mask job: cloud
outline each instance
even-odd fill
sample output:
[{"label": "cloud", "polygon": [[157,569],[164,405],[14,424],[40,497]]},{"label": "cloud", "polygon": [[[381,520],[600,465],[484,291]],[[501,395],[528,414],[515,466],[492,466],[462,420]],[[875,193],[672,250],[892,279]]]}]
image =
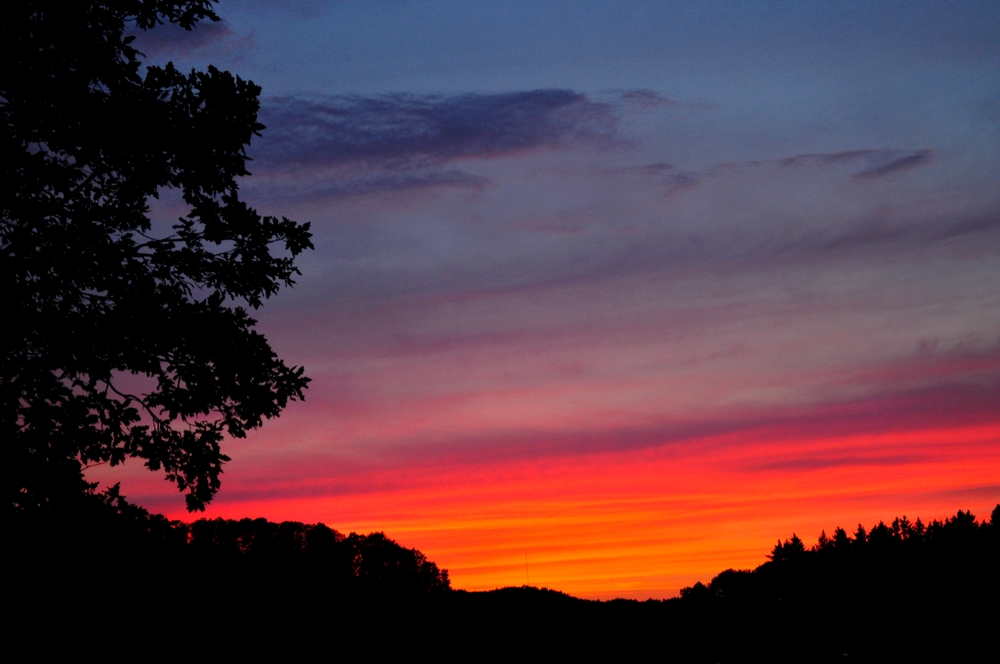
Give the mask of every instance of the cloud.
[{"label": "cloud", "polygon": [[935,223],[899,223],[893,225],[867,221],[836,233],[816,234],[791,241],[781,251],[802,252],[807,255],[824,254],[875,248],[896,249],[927,245],[967,235],[995,233],[1000,230],[1000,217],[978,217],[958,220],[945,220]]},{"label": "cloud", "polygon": [[794,260],[798,258],[810,260],[820,255],[909,250],[976,234],[993,235],[1000,231],[1000,216],[994,197],[970,180],[970,193],[956,201],[952,190],[938,191],[921,182],[887,177],[936,164],[932,149],[912,150],[869,150],[802,154],[779,159],[715,164],[702,171],[686,171],[661,162],[605,169],[620,191],[627,187],[641,195],[652,187],[659,191],[660,210],[669,223],[646,223],[647,231],[628,263],[635,268],[647,263],[639,257],[646,256],[655,265],[659,257],[677,265],[673,251],[684,246],[683,254],[696,262],[714,257],[729,262],[746,258]]},{"label": "cloud", "polygon": [[714,104],[697,101],[679,101],[664,96],[653,90],[643,88],[641,89],[617,90],[611,91],[617,101],[629,110],[640,111],[651,111],[657,109],[671,108],[692,111],[703,111],[716,108]]},{"label": "cloud", "polygon": [[161,24],[149,30],[132,30],[131,35],[135,37],[134,47],[149,58],[200,55],[212,55],[222,51],[229,51],[247,46],[252,37],[248,35],[242,37],[236,34],[225,20],[217,21],[204,20],[196,24],[190,31],[171,23]]},{"label": "cloud", "polygon": [[927,495],[952,501],[956,499],[967,500],[980,500],[993,501],[1000,497],[1000,484],[986,484],[984,485],[974,486],[957,489],[937,491],[928,493]]},{"label": "cloud", "polygon": [[636,89],[632,90],[625,90],[620,92],[620,99],[624,102],[641,109],[649,109],[677,105],[676,101],[666,98],[654,91],[647,89]]},{"label": "cloud", "polygon": [[325,3],[321,0],[242,0],[245,6],[254,9],[261,9],[267,11],[279,11],[303,17],[314,17],[320,14],[326,5],[332,3]]},{"label": "cloud", "polygon": [[406,170],[440,166],[459,159],[488,159],[536,149],[564,147],[580,143],[606,143],[616,140],[616,119],[610,106],[589,100],[585,95],[567,90],[539,90],[490,95],[470,94],[454,96],[397,94],[371,97],[347,96],[274,97],[265,103],[261,116],[268,129],[254,157],[259,164],[271,169],[308,168],[334,168],[356,170]]},{"label": "cloud", "polygon": [[765,463],[749,467],[745,469],[752,472],[762,471],[803,470],[819,470],[839,467],[882,466],[893,467],[897,466],[931,462],[937,459],[942,455],[920,454],[884,454],[868,455],[844,454],[822,455],[811,455]]},{"label": "cloud", "polygon": [[[607,167],[605,152],[571,150],[488,163],[457,160],[441,166],[380,167],[379,162],[348,163],[341,167],[278,171],[249,181],[254,195],[283,204],[304,200],[311,206],[299,214],[330,221],[317,226],[317,247],[335,269],[324,267],[314,293],[308,277],[299,284],[297,296],[321,299],[362,293],[373,302],[404,296],[466,296],[506,293],[518,297],[570,289],[597,289],[621,279],[641,278],[644,283],[664,283],[709,272],[728,277],[780,270],[807,271],[817,261],[833,270],[879,265],[887,258],[905,262],[931,251],[978,261],[996,245],[1000,224],[994,194],[972,181],[959,196],[951,183],[928,187],[924,173],[859,181],[855,174],[920,152],[880,151],[796,155],[785,159],[719,165],[691,173],[661,162],[619,167]],[[942,158],[928,168],[934,173],[955,167]],[[336,214],[325,212],[324,201],[336,201]],[[610,158],[628,158],[630,151],[616,149]]]},{"label": "cloud", "polygon": [[353,177],[337,179],[322,179],[318,181],[298,181],[293,178],[286,181],[272,179],[254,183],[252,189],[255,195],[265,197],[272,202],[296,201],[322,199],[333,199],[401,191],[446,187],[480,189],[491,185],[490,179],[454,169],[443,170],[404,171],[375,174],[368,177]]},{"label": "cloud", "polygon": [[[926,165],[931,162],[933,151],[929,149],[914,150],[884,150],[856,150],[831,153],[812,153],[796,155],[775,161],[785,167],[820,165],[840,165],[855,169],[852,174],[857,178],[878,178],[888,174]],[[748,165],[760,165],[774,162],[748,162]]]},{"label": "cloud", "polygon": [[932,162],[932,151],[928,149],[914,151],[892,150],[860,150],[831,153],[810,153],[772,160],[718,163],[701,172],[679,170],[672,165],[660,162],[609,169],[610,174],[654,178],[666,185],[669,192],[675,193],[710,179],[741,174],[749,174],[775,168],[806,172],[811,169],[841,168],[842,172],[857,181],[878,179],[888,175],[928,165]]},{"label": "cloud", "polygon": [[643,175],[658,176],[670,173],[674,171],[674,166],[670,164],[659,162],[646,164],[634,166],[630,166],[613,169],[610,171],[615,174],[634,175]]},{"label": "cloud", "polygon": [[274,98],[265,101],[260,117],[267,129],[252,151],[255,179],[249,184],[257,195],[273,200],[318,200],[441,187],[484,188],[491,179],[448,166],[462,160],[486,160],[544,149],[569,148],[580,145],[609,145],[617,143],[617,120],[612,107],[570,90],[536,90],[492,95],[466,94],[456,96],[395,94],[368,97],[311,95]]},{"label": "cloud", "polygon": [[928,164],[931,160],[931,151],[926,149],[893,158],[886,163],[875,165],[862,171],[854,176],[857,178],[880,178],[890,174],[908,170]]},{"label": "cloud", "polygon": [[284,449],[280,463],[245,468],[239,480],[231,480],[226,489],[226,500],[259,499],[264,496],[283,497],[331,496],[396,490],[426,482],[427,472],[438,474],[488,472],[514,463],[549,464],[585,456],[650,452],[685,457],[701,450],[742,449],[725,463],[733,473],[754,474],[763,471],[816,471],[835,468],[883,467],[888,468],[940,462],[949,455],[934,432],[979,425],[997,425],[995,381],[988,385],[945,385],[923,390],[881,395],[837,403],[769,409],[756,412],[720,413],[716,419],[700,422],[654,422],[643,426],[611,427],[601,430],[505,431],[406,441],[376,449],[367,444],[365,453],[338,446],[294,452]]}]

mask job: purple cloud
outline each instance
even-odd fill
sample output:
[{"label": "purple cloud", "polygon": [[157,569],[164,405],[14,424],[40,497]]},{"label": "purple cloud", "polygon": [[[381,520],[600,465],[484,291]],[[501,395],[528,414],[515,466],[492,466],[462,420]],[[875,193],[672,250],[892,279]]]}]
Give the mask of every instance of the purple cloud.
[{"label": "purple cloud", "polygon": [[219,49],[229,49],[245,45],[250,37],[240,37],[233,31],[225,20],[215,22],[206,20],[198,23],[189,31],[173,23],[160,24],[149,30],[136,30],[131,33],[135,38],[134,47],[149,58],[189,56]]},{"label": "purple cloud", "polygon": [[[399,489],[421,481],[419,469],[472,468],[507,462],[554,460],[592,454],[675,448],[682,454],[684,446],[702,444],[709,439],[736,435],[746,439],[745,448],[752,449],[760,439],[775,441],[807,441],[821,431],[829,437],[897,431],[902,420],[915,432],[922,428],[996,422],[995,382],[989,385],[942,385],[923,390],[884,394],[845,402],[726,414],[707,422],[653,422],[644,426],[618,426],[601,430],[499,431],[480,435],[466,434],[459,437],[411,440],[362,455],[343,454],[343,450],[312,450],[295,453],[286,452],[277,466],[282,471],[276,481],[275,464],[248,467],[228,484],[224,500],[253,500],[264,496],[299,497],[348,494]],[[802,454],[780,459],[764,455],[757,459],[751,457],[731,469],[746,473],[789,470],[821,470],[840,467],[895,467],[932,462],[947,455],[938,442],[912,442],[903,449],[856,446],[847,449],[822,451],[803,444]]]},{"label": "purple cloud", "polygon": [[876,164],[855,175],[856,178],[879,178],[894,173],[926,165],[931,162],[931,151],[925,149],[893,158],[886,163]]},{"label": "purple cloud", "polygon": [[255,182],[251,186],[255,195],[271,202],[279,202],[313,200],[328,200],[401,191],[446,187],[479,189],[491,185],[489,179],[455,169],[441,170],[432,170],[375,173],[367,177],[353,177],[302,182],[293,179],[287,182],[276,180]]},{"label": "purple cloud", "polygon": [[620,95],[622,101],[629,104],[642,109],[646,109],[657,108],[665,106],[673,106],[678,105],[676,101],[666,98],[654,91],[647,89],[623,90]]},{"label": "purple cloud", "polygon": [[255,159],[269,168],[309,167],[405,169],[441,165],[459,159],[497,157],[533,149],[564,146],[578,142],[614,142],[616,135],[616,119],[610,106],[589,100],[585,95],[567,90],[539,90],[491,95],[474,94],[451,96],[397,94],[374,97],[342,96],[285,97],[268,100],[261,115],[268,128]]},{"label": "purple cloud", "polygon": [[313,17],[319,15],[324,8],[325,3],[320,0],[243,0],[246,6],[255,9],[278,11],[284,12],[304,17]]}]

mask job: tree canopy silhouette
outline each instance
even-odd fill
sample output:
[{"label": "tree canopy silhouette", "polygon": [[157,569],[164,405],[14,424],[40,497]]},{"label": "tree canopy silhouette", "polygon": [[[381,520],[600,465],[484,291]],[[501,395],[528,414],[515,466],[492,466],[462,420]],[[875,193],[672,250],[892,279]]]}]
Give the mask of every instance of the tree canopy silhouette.
[{"label": "tree canopy silhouette", "polygon": [[[219,447],[224,435],[240,438],[302,395],[308,380],[300,367],[289,366],[276,356],[248,313],[298,274],[292,259],[311,246],[309,224],[260,214],[240,199],[238,178],[248,175],[246,147],[265,128],[257,121],[260,87],[215,67],[183,73],[172,65],[145,67],[129,33],[169,22],[189,30],[200,20],[219,20],[209,0],[24,0],[8,7],[0,32],[4,66],[0,75],[3,187],[0,196],[0,252],[3,272],[4,350],[0,368],[3,437],[8,447],[8,486],[15,512],[30,512],[70,503],[92,489],[82,474],[86,465],[137,458],[178,485],[190,510],[201,509],[216,493],[225,456]],[[171,189],[183,201],[184,215],[164,226],[151,220],[150,201]]]}]

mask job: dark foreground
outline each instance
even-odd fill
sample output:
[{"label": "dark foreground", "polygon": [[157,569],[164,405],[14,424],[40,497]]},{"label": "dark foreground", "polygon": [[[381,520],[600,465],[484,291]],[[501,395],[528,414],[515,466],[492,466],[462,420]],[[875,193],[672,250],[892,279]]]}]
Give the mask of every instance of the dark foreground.
[{"label": "dark foreground", "polygon": [[15,521],[6,596],[13,646],[37,654],[90,651],[131,657],[166,649],[166,655],[376,657],[426,652],[445,658],[479,658],[493,653],[519,657],[607,656],[676,661],[874,661],[994,659],[997,649],[1000,506],[981,522],[967,512],[927,525],[902,519],[848,535],[840,528],[808,549],[796,536],[779,544],[756,570],[724,571],[708,584],[684,589],[680,598],[663,601],[586,601],[551,590],[528,587],[479,592],[451,590],[446,571],[380,534],[344,536],[322,525],[217,520],[178,524],[121,503],[70,518]]}]

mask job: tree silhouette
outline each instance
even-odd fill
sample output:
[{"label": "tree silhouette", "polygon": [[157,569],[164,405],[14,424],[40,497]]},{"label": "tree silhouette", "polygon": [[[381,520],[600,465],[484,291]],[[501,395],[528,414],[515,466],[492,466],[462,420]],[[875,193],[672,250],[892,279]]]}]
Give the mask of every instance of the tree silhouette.
[{"label": "tree silhouette", "polygon": [[[805,547],[803,542],[794,532],[791,539],[787,539],[782,543],[779,539],[771,553],[767,555],[768,559],[774,561],[785,561],[798,559],[805,551]],[[826,535],[824,530],[821,540]]]},{"label": "tree silhouette", "polygon": [[837,527],[834,532],[834,536],[832,540],[833,547],[838,550],[846,550],[846,548],[850,546],[851,541],[850,537],[842,527]]},{"label": "tree silhouette", "polygon": [[989,520],[977,522],[972,512],[959,510],[954,516],[925,524],[919,519],[912,522],[904,515],[887,524],[881,521],[866,530],[860,523],[853,538],[842,528],[836,528],[831,539],[822,531],[815,545],[807,549],[796,536],[777,543],[765,563],[753,570],[725,570],[706,585],[700,582],[681,591],[678,603],[717,633],[726,635],[724,644],[716,644],[702,653],[704,660],[749,659],[748,652],[773,654],[778,647],[797,649],[791,659],[839,660],[846,654],[876,659],[926,659],[929,653],[959,659],[977,649],[975,640],[930,637],[899,643],[891,637],[909,630],[936,629],[942,634],[985,633],[996,623],[988,601],[1000,591],[1000,576],[996,562],[1000,553],[1000,505],[995,506]]},{"label": "tree silhouette", "polygon": [[[259,86],[216,68],[182,74],[173,65],[144,67],[126,29],[147,29],[168,22],[189,30],[200,20],[218,20],[208,0],[22,0],[7,8],[0,32],[4,66],[0,75],[0,104],[3,189],[0,195],[0,251],[3,275],[4,351],[0,366],[2,428],[8,451],[7,489],[16,512],[28,513],[69,505],[94,489],[81,474],[86,464],[119,464],[129,457],[140,458],[151,470],[161,470],[185,492],[188,509],[202,509],[219,488],[223,436],[241,437],[303,394],[308,378],[276,356],[248,313],[297,275],[293,257],[311,246],[307,224],[261,215],[240,200],[237,178],[247,175],[245,148],[264,126],[257,122]],[[149,201],[172,189],[183,202],[184,214],[168,227],[152,222]]]}]

